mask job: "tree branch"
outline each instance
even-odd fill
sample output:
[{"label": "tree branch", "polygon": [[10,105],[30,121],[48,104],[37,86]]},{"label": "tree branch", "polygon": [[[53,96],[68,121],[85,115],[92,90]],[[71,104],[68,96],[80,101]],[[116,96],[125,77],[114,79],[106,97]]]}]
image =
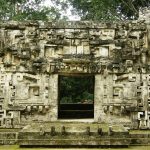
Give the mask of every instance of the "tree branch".
[{"label": "tree branch", "polygon": [[130,3],[132,7],[136,13],[137,15],[139,13],[135,7],[132,2],[132,0],[129,0]]},{"label": "tree branch", "polygon": [[[128,3],[123,0],[121,0],[129,9],[133,11],[133,9],[135,10],[134,11],[137,15],[138,13],[136,9],[134,9],[135,7],[132,6],[131,8],[129,4],[128,6]],[[132,3],[132,5],[133,5],[133,4]]]}]

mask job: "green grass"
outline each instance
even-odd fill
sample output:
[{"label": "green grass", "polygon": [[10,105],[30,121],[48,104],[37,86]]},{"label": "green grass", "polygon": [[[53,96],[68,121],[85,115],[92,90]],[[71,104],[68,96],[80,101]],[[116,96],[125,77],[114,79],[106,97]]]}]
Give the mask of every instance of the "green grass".
[{"label": "green grass", "polygon": [[19,146],[15,145],[11,146],[0,146],[0,150],[101,150],[99,149],[104,150],[150,150],[150,146],[137,146],[126,148],[67,148],[69,149],[65,148],[19,148]]},{"label": "green grass", "polygon": [[130,134],[150,134],[150,130],[132,130],[131,129]]}]

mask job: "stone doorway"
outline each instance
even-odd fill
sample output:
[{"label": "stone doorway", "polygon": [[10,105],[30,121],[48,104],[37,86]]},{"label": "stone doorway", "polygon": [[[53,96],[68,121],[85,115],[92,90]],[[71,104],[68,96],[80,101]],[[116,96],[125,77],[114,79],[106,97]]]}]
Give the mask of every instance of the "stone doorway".
[{"label": "stone doorway", "polygon": [[79,119],[94,118],[94,91],[95,77],[92,75],[59,75],[58,82],[58,119]]}]

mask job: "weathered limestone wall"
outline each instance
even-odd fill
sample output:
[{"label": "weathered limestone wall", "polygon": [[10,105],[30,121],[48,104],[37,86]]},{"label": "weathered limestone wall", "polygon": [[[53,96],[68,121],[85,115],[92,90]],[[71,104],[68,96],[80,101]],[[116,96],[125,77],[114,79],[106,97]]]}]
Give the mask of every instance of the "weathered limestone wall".
[{"label": "weathered limestone wall", "polygon": [[80,74],[84,75],[91,74],[95,75],[94,111],[94,121],[102,122],[123,124],[130,125],[134,128],[150,128],[150,113],[149,109],[150,105],[150,40],[149,23],[142,20],[132,21],[116,23],[73,22],[6,22],[0,23],[0,110],[0,114],[1,127],[16,127],[22,124],[34,121],[56,121],[58,112],[58,78],[59,74]]}]

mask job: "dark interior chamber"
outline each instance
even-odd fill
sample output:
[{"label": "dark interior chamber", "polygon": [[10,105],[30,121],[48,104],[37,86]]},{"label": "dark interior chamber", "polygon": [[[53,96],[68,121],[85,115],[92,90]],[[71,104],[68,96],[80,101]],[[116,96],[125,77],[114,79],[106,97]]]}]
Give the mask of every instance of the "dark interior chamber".
[{"label": "dark interior chamber", "polygon": [[78,119],[94,118],[94,79],[95,81],[94,76],[64,76],[60,75],[59,78],[59,89],[58,108],[58,118],[61,119]]}]

